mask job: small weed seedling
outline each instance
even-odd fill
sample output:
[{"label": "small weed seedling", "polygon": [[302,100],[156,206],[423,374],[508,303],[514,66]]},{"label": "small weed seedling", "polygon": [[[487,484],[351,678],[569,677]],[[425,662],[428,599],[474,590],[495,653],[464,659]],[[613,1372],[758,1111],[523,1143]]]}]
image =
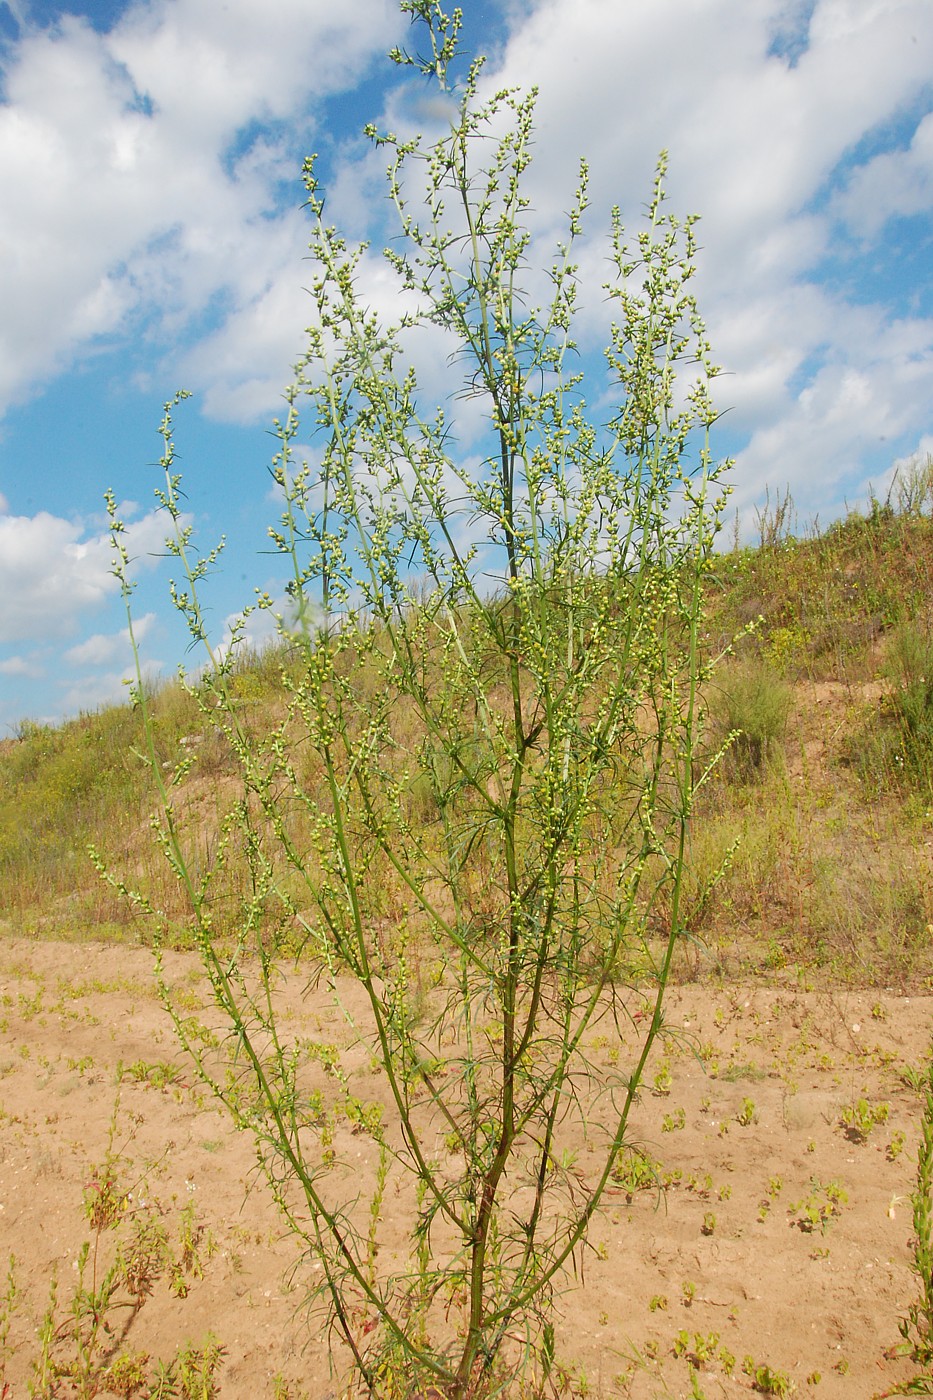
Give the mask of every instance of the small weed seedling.
[{"label": "small weed seedling", "polygon": [[117,1071],[118,1081],[126,1080],[163,1090],[180,1082],[182,1078],[182,1072],[177,1066],[165,1061],[149,1061],[139,1060],[127,1066],[120,1064]]},{"label": "small weed seedling", "polygon": [[[150,1364],[150,1355],[127,1346],[131,1327],[161,1279],[198,1270],[195,1246],[203,1229],[194,1222],[193,1206],[182,1212],[179,1259],[175,1261],[159,1205],[127,1177],[132,1168],[123,1148],[115,1147],[119,1100],[111,1122],[107,1150],[102,1161],[92,1168],[83,1193],[83,1214],[91,1236],[81,1244],[76,1261],[76,1277],[70,1296],[61,1297],[57,1277],[51,1276],[46,1309],[32,1354],[25,1354],[33,1372],[27,1388],[32,1400],[55,1400],[66,1395],[82,1400],[104,1393],[127,1398],[145,1393],[152,1400],[210,1400],[217,1392],[215,1374],[223,1354],[217,1339],[210,1335],[201,1347],[185,1345],[169,1361]],[[6,1378],[10,1321],[20,1300],[15,1263],[11,1256],[5,1291],[0,1296],[0,1398],[12,1393]]]},{"label": "small weed seedling", "polygon": [[155,1383],[148,1393],[154,1397],[176,1400],[212,1400],[218,1393],[216,1373],[224,1354],[224,1349],[213,1334],[208,1334],[202,1346],[185,1345],[168,1364],[157,1363]]},{"label": "small weed seedling", "polygon": [[714,1332],[708,1334],[696,1333],[691,1334],[682,1328],[675,1337],[672,1350],[675,1357],[684,1356],[696,1367],[712,1362],[716,1357],[720,1339],[719,1334]]},{"label": "small weed seedling", "polygon": [[794,1384],[785,1373],[775,1370],[767,1364],[757,1362],[750,1356],[746,1356],[743,1362],[742,1370],[751,1379],[754,1389],[763,1395],[781,1397],[790,1395]]},{"label": "small weed seedling", "polygon": [[652,1093],[656,1096],[665,1097],[670,1095],[673,1083],[670,1066],[667,1061],[663,1061],[659,1067],[652,1081]]},{"label": "small weed seedling", "polygon": [[0,1297],[0,1380],[3,1380],[5,1363],[12,1353],[8,1340],[10,1327],[19,1299],[19,1289],[16,1276],[16,1260],[14,1255],[10,1253],[5,1288]]},{"label": "small weed seedling", "polygon": [[612,1170],[612,1179],[616,1186],[622,1188],[630,1204],[636,1192],[648,1189],[659,1190],[661,1181],[660,1174],[660,1163],[656,1162],[637,1150],[628,1150],[619,1156]]},{"label": "small weed seedling", "polygon": [[864,1097],[842,1109],[839,1122],[849,1139],[854,1142],[865,1142],[875,1126],[886,1122],[889,1114],[889,1105],[885,1103],[872,1105]]},{"label": "small weed seedling", "polygon": [[848,1194],[838,1181],[831,1181],[824,1185],[813,1178],[811,1193],[804,1200],[788,1206],[788,1214],[792,1217],[792,1221],[805,1233],[811,1233],[818,1229],[822,1235],[848,1202]]},{"label": "small weed seedling", "polygon": [[747,1127],[751,1126],[758,1120],[758,1115],[755,1103],[752,1099],[746,1097],[743,1101],[742,1106],[736,1117],[736,1121],[740,1126]]}]

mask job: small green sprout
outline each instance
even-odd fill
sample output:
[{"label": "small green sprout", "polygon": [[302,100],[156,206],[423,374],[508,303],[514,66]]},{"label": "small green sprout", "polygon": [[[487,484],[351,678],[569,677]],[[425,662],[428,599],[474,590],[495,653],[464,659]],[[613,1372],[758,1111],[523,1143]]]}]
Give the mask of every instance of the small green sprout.
[{"label": "small green sprout", "polygon": [[758,1115],[755,1103],[752,1099],[746,1097],[743,1101],[742,1106],[739,1112],[736,1116],[736,1120],[739,1125],[745,1127],[751,1126],[757,1121]]},{"label": "small green sprout", "polygon": [[662,1097],[669,1096],[671,1092],[673,1081],[669,1063],[665,1061],[659,1066],[652,1083],[652,1093],[656,1096]]},{"label": "small green sprout", "polygon": [[743,1362],[742,1370],[751,1379],[754,1389],[763,1395],[782,1397],[788,1396],[793,1388],[793,1383],[785,1373],[775,1370],[766,1364],[756,1362],[751,1356],[747,1355]]},{"label": "small green sprout", "polygon": [[793,1217],[793,1221],[804,1233],[811,1233],[819,1228],[821,1234],[825,1232],[829,1225],[841,1212],[842,1208],[848,1201],[848,1194],[838,1181],[833,1180],[824,1185],[814,1179],[811,1184],[812,1188],[809,1196],[803,1200],[788,1207],[788,1213]]},{"label": "small green sprout", "polygon": [[889,1105],[885,1103],[872,1105],[866,1098],[862,1098],[842,1109],[839,1121],[849,1139],[855,1142],[865,1142],[875,1125],[885,1123],[889,1115]]}]

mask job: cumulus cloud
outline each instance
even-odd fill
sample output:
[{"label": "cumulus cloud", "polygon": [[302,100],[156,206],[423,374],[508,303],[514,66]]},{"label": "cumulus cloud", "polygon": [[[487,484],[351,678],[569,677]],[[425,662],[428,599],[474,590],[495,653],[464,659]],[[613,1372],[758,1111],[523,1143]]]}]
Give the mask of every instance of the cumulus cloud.
[{"label": "cumulus cloud", "polygon": [[[63,655],[64,662],[77,667],[109,665],[122,654],[128,656],[131,651],[130,629],[124,628],[114,633],[93,635],[81,643],[65,651]],[[156,614],[151,612],[134,619],[133,629],[137,645],[142,642],[156,621]]]},{"label": "cumulus cloud", "polygon": [[[933,7],[924,0],[767,0],[711,0],[702,6],[659,0],[649,6],[606,7],[597,0],[543,0],[513,31],[500,62],[484,79],[488,90],[534,77],[539,84],[536,149],[548,153],[530,171],[533,214],[541,231],[558,230],[573,187],[578,152],[591,159],[592,228],[598,234],[600,211],[616,200],[633,227],[648,195],[655,152],[670,149],[669,208],[700,211],[698,292],[717,359],[728,372],[716,392],[734,432],[750,437],[735,472],[741,495],[753,500],[768,482],[796,481],[803,497],[832,508],[848,480],[863,478],[865,455],[928,423],[933,351],[927,322],[896,320],[860,288],[863,307],[823,284],[841,222],[868,238],[878,237],[889,214],[933,206],[933,119],[929,111],[929,54],[933,49]],[[596,237],[582,253],[584,287],[599,287],[602,250]],[[879,132],[899,149],[872,155]],[[590,326],[599,330],[602,309],[590,307]]]},{"label": "cumulus cloud", "polygon": [[[393,0],[367,0],[343,10],[319,0],[277,0],[258,9],[250,0],[233,0],[221,10],[209,0],[158,0],[131,5],[108,33],[66,16],[49,31],[27,30],[6,64],[0,124],[0,177],[8,196],[0,213],[0,240],[10,252],[0,347],[0,405],[24,393],[77,351],[156,315],[164,333],[205,321],[174,369],[203,393],[208,415],[240,423],[274,411],[310,309],[301,289],[306,233],[295,175],[301,145],[308,146],[320,98],[351,86],[400,26]],[[615,199],[634,221],[648,194],[656,151],[669,147],[671,205],[702,211],[700,291],[718,355],[731,372],[737,425],[784,411],[788,385],[825,343],[827,299],[816,281],[839,222],[873,238],[890,212],[928,208],[933,197],[933,117],[914,122],[907,147],[860,159],[860,142],[923,99],[933,43],[933,7],[923,0],[714,0],[702,5],[656,0],[649,6],[607,6],[600,0],[542,0],[510,10],[511,33],[486,74],[485,89],[539,83],[537,150],[546,153],[529,172],[533,219],[550,241],[557,237],[583,151],[591,161],[594,235]],[[360,153],[345,145],[331,198],[359,232],[384,207],[381,156]],[[581,249],[593,335],[603,327],[604,247],[596,240]],[[391,91],[385,120],[398,127],[440,119],[419,105],[421,87],[402,83]],[[370,259],[360,268],[375,305],[390,304],[392,294]],[[824,197],[842,163],[855,161],[834,201]],[[445,360],[425,355],[428,372]],[[282,180],[292,184],[283,206]]]},{"label": "cumulus cloud", "polygon": [[[5,600],[0,618],[0,643],[66,638],[73,633],[81,617],[99,607],[119,589],[112,572],[113,551],[107,533],[89,533],[82,521],[66,520],[43,511],[33,516],[0,515],[0,596]],[[164,553],[165,519],[155,511],[127,524],[125,542],[139,569],[151,568]]]},{"label": "cumulus cloud", "polygon": [[133,4],[110,32],[97,33],[85,21],[65,14],[49,29],[28,28],[5,58],[0,114],[0,181],[6,193],[0,211],[0,296],[5,311],[0,341],[0,411],[70,361],[80,346],[113,335],[148,317],[191,319],[221,293],[233,309],[262,298],[289,258],[295,286],[300,249],[297,186],[288,198],[293,210],[279,218],[280,182],[296,170],[295,141],[309,140],[316,104],[358,77],[370,58],[384,50],[399,22],[390,0],[365,0],[339,8],[323,0],[277,0],[262,7],[240,0],[219,7],[208,0],[160,0]]},{"label": "cumulus cloud", "polygon": [[35,679],[41,677],[43,673],[41,665],[31,658],[16,655],[0,661],[0,674],[16,677]]},{"label": "cumulus cloud", "polygon": [[834,203],[834,213],[858,235],[868,241],[877,238],[888,221],[898,216],[909,216],[933,209],[933,114],[929,114],[919,123],[908,149],[881,153],[853,171],[844,191]]},{"label": "cumulus cloud", "polygon": [[[300,261],[296,253],[304,232],[281,238],[280,253],[265,285],[230,312],[221,328],[203,338],[181,358],[180,371],[186,382],[204,385],[203,408],[209,416],[227,421],[246,423],[254,421],[279,405],[285,380],[302,347],[302,333],[311,318],[310,299],[300,286]],[[292,221],[285,220],[280,234],[292,229]]]},{"label": "cumulus cloud", "polygon": [[[863,500],[870,475],[864,465],[881,447],[894,456],[894,445],[926,416],[933,391],[933,324],[898,323],[884,328],[869,310],[843,318],[855,340],[860,339],[873,347],[872,355],[853,356],[848,363],[840,357],[818,369],[795,395],[789,395],[781,413],[751,434],[748,446],[738,455],[736,503],[740,508],[760,496],[763,484],[789,485],[797,501],[810,512],[834,512],[843,498],[853,506]],[[853,333],[868,328],[875,334],[860,337]]]},{"label": "cumulus cloud", "polygon": [[[656,153],[669,148],[669,208],[701,211],[698,292],[717,358],[727,372],[716,393],[733,434],[752,438],[738,462],[740,492],[752,500],[768,482],[795,478],[802,493],[827,506],[869,453],[929,420],[929,334],[926,322],[897,320],[861,288],[858,303],[823,278],[836,253],[840,221],[855,222],[878,188],[893,210],[918,207],[933,154],[933,116],[921,121],[920,108],[929,101],[927,54],[933,50],[933,8],[924,0],[719,0],[696,6],[665,0],[646,6],[607,6],[599,0],[543,0],[515,13],[509,39],[483,79],[486,95],[505,86],[539,83],[529,217],[546,251],[560,238],[582,151],[588,155],[591,173],[590,236],[578,245],[584,349],[601,343],[609,313],[601,288],[606,278],[606,210],[617,200],[634,232],[649,193]],[[343,166],[336,193],[341,212],[358,226],[381,193],[378,164],[369,155]],[[451,392],[444,347],[416,352],[428,398]],[[383,125],[403,132],[418,125],[410,86],[391,91]],[[392,290],[365,258],[357,278],[369,306],[392,311]],[[468,450],[479,429],[475,400],[456,403],[458,440]],[[881,158],[864,155],[880,131],[890,143],[894,127],[904,148]],[[546,282],[529,272],[525,286],[532,300],[546,296]],[[848,421],[861,391],[866,402],[862,424]]]},{"label": "cumulus cloud", "polygon": [[776,0],[750,6],[742,0],[712,0],[701,6],[685,6],[681,0],[657,0],[650,6],[607,7],[596,0],[545,0],[513,34],[501,64],[487,76],[487,87],[526,82],[531,73],[540,87],[537,146],[548,154],[531,173],[538,216],[556,218],[569,197],[579,152],[590,158],[595,208],[616,201],[634,212],[645,199],[655,155],[662,147],[671,150],[671,194],[678,207],[702,212],[707,272],[721,282],[752,273],[786,278],[810,263],[824,245],[827,229],[806,210],[840,159],[868,133],[922,93],[930,79],[927,56],[933,46],[933,9],[923,1],[816,0],[803,48],[795,63],[774,49],[774,32],[789,8]]},{"label": "cumulus cloud", "polygon": [[[61,687],[57,700],[59,714],[91,713],[101,707],[126,701],[129,697],[129,688],[136,683],[135,669],[128,667],[121,671],[108,671],[96,672],[69,682]],[[153,662],[147,669],[154,679],[162,663]]]}]

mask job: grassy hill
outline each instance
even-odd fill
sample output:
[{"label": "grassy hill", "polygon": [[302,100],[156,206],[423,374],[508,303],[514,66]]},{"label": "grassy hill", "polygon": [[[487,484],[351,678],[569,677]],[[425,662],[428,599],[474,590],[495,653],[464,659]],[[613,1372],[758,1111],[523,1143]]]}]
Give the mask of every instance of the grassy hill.
[{"label": "grassy hill", "polygon": [[[728,649],[707,692],[710,756],[730,733],[738,734],[704,789],[694,824],[688,928],[696,940],[683,948],[678,974],[687,978],[747,973],[906,987],[924,983],[933,973],[933,522],[928,514],[929,480],[921,472],[901,487],[895,499],[820,530],[795,533],[792,500],[780,497],[759,515],[759,543],[719,554],[710,584],[706,644],[713,655]],[[0,744],[0,916],[16,933],[59,938],[146,939],[147,927],[98,875],[86,851],[94,845],[110,869],[166,910],[184,945],[184,904],[158,851],[148,821],[155,799],[138,715],[128,706],[115,706],[55,728],[24,724],[18,737]],[[205,870],[210,865],[236,767],[223,735],[208,726],[197,700],[176,682],[166,682],[153,698],[157,760],[165,771],[186,765],[180,792]],[[233,689],[248,729],[260,739],[281,720],[285,698],[283,676],[297,662],[281,649],[241,658]],[[410,801],[430,818],[430,795],[413,788]]]}]

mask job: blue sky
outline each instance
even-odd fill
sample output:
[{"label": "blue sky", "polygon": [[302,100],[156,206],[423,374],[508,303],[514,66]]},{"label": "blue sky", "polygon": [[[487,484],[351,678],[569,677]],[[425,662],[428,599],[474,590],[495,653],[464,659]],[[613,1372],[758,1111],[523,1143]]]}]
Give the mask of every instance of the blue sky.
[{"label": "blue sky", "polygon": [[[139,567],[138,615],[148,664],[171,672],[186,654],[168,603],[163,525],[153,508],[161,404],[182,386],[194,396],[177,414],[178,448],[192,515],[205,546],[227,534],[225,566],[207,595],[217,636],[257,586],[281,594],[281,570],[264,537],[276,514],[267,468],[275,445],[268,434],[308,319],[301,158],[318,151],[330,215],[351,236],[385,240],[382,164],[359,135],[365,121],[417,120],[423,94],[384,59],[407,30],[393,0],[148,0],[0,1],[0,737],[25,719],[53,720],[119,697],[130,660],[105,534],[102,493],[111,486],[123,505]],[[725,414],[716,451],[736,456],[734,502],[749,527],[766,489],[791,488],[801,520],[828,521],[888,485],[895,464],[933,451],[933,5],[929,0],[653,0],[649,5],[586,0],[464,1],[466,46],[489,54],[488,84],[539,85],[536,161],[529,175],[536,227],[550,242],[571,199],[579,155],[590,157],[592,206],[581,261],[584,342],[601,322],[607,212],[615,201],[633,226],[648,196],[658,150],[670,150],[670,206],[701,214],[698,293],[722,376],[717,396]],[[392,291],[374,256],[361,269],[372,304],[391,310]],[[452,387],[427,373],[428,388],[443,396]]]}]

